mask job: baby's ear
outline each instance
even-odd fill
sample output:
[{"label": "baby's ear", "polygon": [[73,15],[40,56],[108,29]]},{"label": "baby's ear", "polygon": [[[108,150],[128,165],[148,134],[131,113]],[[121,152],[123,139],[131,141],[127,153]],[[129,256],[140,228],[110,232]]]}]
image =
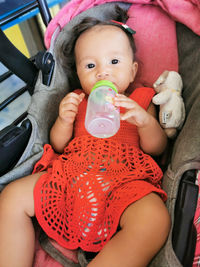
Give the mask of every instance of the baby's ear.
[{"label": "baby's ear", "polygon": [[138,67],[138,63],[134,61],[132,67],[132,78],[131,82],[133,82],[137,73]]}]

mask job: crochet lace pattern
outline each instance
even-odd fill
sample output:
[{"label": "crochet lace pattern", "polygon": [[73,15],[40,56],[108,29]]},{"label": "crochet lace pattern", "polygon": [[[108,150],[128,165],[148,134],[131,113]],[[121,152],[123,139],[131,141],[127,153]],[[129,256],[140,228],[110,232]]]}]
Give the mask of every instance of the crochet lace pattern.
[{"label": "crochet lace pattern", "polygon": [[[79,247],[86,251],[90,251],[97,252],[108,242],[115,233],[119,224],[120,217],[127,206],[139,199],[152,192],[158,192],[165,202],[166,194],[161,188],[161,184],[162,172],[154,160],[148,155],[143,153],[139,147],[137,130],[135,126],[123,121],[117,134],[113,137],[102,139],[93,137],[87,133],[84,126],[84,122],[87,98],[80,104],[75,126],[75,137],[67,146],[62,155],[56,155],[50,145],[45,145],[43,157],[35,166],[34,173],[43,170],[47,170],[47,172],[41,176],[36,185],[34,191],[35,211],[37,219],[44,231],[61,245],[69,249],[75,249]],[[147,108],[154,93],[152,88],[140,88],[140,90],[136,89],[131,96],[145,108]]]}]

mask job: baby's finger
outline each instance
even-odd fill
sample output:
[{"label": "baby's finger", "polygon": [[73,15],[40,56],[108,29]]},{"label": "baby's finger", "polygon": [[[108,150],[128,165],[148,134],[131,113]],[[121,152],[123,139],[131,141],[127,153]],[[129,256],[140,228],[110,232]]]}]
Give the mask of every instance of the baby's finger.
[{"label": "baby's finger", "polygon": [[75,104],[79,104],[83,99],[85,95],[86,94],[82,93],[79,95],[73,92],[72,92],[68,94],[63,98],[62,102],[66,103],[67,101],[67,103],[70,102]]},{"label": "baby's finger", "polygon": [[130,99],[128,97],[122,94],[116,94],[115,99],[115,101],[120,101],[124,99]]},{"label": "baby's finger", "polygon": [[137,106],[137,103],[133,100],[123,95],[119,94],[117,95],[116,96],[114,102],[115,106],[121,107],[128,108],[128,109],[133,108]]},{"label": "baby's finger", "polygon": [[64,118],[68,118],[73,117],[73,118],[77,115],[75,114],[77,113],[72,110],[66,110],[68,111],[63,110],[62,112],[61,110],[60,117],[66,119]]},{"label": "baby's finger", "polygon": [[86,94],[82,93],[79,95],[79,100],[82,101],[84,99],[85,95]]},{"label": "baby's finger", "polygon": [[69,95],[69,99],[71,100],[72,99],[76,100],[78,104],[84,99],[85,95],[84,93],[79,94],[73,93]]},{"label": "baby's finger", "polygon": [[137,107],[138,106],[137,103],[136,103],[133,101],[123,100],[119,100],[121,101],[115,101],[115,106],[119,107],[123,107],[127,109],[132,109]]},{"label": "baby's finger", "polygon": [[136,111],[132,109],[123,114],[121,114],[121,120],[126,120],[132,117],[134,117],[136,112],[134,112]]},{"label": "baby's finger", "polygon": [[70,96],[66,98],[61,101],[60,107],[65,107],[69,106],[71,107],[72,105],[76,107],[81,103],[79,102],[81,102],[79,98],[72,96]]},{"label": "baby's finger", "polygon": [[73,103],[65,103],[60,106],[60,111],[72,111],[77,112],[78,110],[78,105]]}]

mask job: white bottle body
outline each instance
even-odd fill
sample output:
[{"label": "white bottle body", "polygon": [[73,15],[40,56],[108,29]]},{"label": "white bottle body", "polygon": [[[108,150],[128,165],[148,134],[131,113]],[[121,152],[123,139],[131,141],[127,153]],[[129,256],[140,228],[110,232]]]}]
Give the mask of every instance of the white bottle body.
[{"label": "white bottle body", "polygon": [[96,83],[89,96],[88,99],[86,114],[85,121],[85,127],[88,132],[92,135],[99,138],[107,138],[112,136],[116,134],[119,129],[120,125],[120,113],[118,108],[114,106],[114,100],[117,90],[115,86],[110,82],[105,80]]}]

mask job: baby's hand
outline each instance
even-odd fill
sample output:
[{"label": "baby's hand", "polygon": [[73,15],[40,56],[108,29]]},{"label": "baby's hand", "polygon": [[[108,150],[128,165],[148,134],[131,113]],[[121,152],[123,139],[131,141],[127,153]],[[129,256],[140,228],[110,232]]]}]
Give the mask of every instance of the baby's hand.
[{"label": "baby's hand", "polygon": [[115,106],[119,107],[123,107],[127,110],[126,111],[125,113],[121,114],[121,120],[125,120],[130,123],[135,125],[138,127],[144,127],[148,125],[148,122],[149,124],[151,120],[150,119],[151,115],[138,104],[133,100],[121,94],[117,94],[115,98]]},{"label": "baby's hand", "polygon": [[62,100],[59,107],[59,117],[62,123],[69,124],[73,124],[77,113],[78,111],[78,107],[80,103],[83,99],[85,95],[86,94],[82,93],[79,95],[73,92],[67,94]]}]

